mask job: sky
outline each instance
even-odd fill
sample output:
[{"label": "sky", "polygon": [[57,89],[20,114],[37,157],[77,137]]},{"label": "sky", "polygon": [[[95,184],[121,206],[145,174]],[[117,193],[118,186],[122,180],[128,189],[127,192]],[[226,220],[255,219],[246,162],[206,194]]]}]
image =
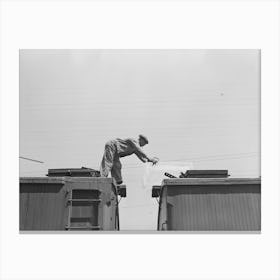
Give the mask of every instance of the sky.
[{"label": "sky", "polygon": [[124,183],[127,187],[127,197],[120,201],[120,230],[156,230],[158,205],[156,200],[151,197],[152,184],[159,183],[165,178],[161,171],[165,169],[185,171],[186,168],[199,169],[228,169],[231,177],[260,177],[260,105],[261,101],[260,84],[260,50],[20,50],[20,156],[43,161],[43,164],[20,159],[20,176],[46,176],[48,168],[78,168],[82,166],[98,169],[103,155],[105,142],[114,138],[137,138],[139,134],[145,134],[149,140],[149,144],[143,150],[150,156],[157,156],[160,160],[157,167],[144,164],[134,155],[122,159]]}]

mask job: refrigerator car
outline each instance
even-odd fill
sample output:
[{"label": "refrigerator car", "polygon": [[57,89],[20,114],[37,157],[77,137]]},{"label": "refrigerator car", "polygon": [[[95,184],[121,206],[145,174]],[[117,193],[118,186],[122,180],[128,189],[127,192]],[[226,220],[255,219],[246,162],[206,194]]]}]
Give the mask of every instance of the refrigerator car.
[{"label": "refrigerator car", "polygon": [[20,215],[19,227],[21,231],[44,230],[57,230],[62,231],[83,230],[107,230],[105,231],[119,230],[119,223],[118,194],[122,197],[126,196],[126,186],[117,187],[111,178],[91,177],[91,175],[86,175],[84,171],[68,169],[67,173],[56,169],[49,172],[48,177],[24,177],[20,178]]},{"label": "refrigerator car", "polygon": [[159,230],[188,231],[261,231],[261,178],[228,178],[228,175],[218,177],[217,172],[211,177],[211,172],[200,172],[196,170],[184,178],[180,178],[164,179],[161,186],[154,186],[152,192],[152,197],[158,198],[159,203],[157,229]]}]

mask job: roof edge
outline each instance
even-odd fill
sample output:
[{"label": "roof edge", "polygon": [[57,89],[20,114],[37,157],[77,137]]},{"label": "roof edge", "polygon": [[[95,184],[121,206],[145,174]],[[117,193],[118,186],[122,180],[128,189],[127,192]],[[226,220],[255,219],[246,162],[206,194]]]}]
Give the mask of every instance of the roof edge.
[{"label": "roof edge", "polygon": [[190,186],[197,185],[210,185],[208,186],[215,185],[236,185],[261,184],[261,178],[174,178],[170,179],[165,179],[163,180],[161,185],[164,186],[169,185],[167,186],[172,186],[172,185],[176,186],[181,185],[192,185]]}]

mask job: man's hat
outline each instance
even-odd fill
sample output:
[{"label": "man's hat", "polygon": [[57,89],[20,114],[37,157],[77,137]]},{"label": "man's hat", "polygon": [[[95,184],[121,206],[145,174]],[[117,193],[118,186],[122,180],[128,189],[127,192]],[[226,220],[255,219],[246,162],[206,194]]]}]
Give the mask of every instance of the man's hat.
[{"label": "man's hat", "polygon": [[146,144],[148,144],[148,140],[147,137],[141,134],[140,133],[139,138],[144,140]]}]

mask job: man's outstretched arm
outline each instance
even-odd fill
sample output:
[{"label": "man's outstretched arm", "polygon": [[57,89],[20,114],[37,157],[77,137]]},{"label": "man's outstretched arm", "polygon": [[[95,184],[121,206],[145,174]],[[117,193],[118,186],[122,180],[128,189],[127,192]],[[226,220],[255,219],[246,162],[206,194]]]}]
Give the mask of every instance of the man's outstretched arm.
[{"label": "man's outstretched arm", "polygon": [[151,163],[156,164],[158,161],[158,159],[153,157],[154,158],[151,158],[144,153],[144,152],[139,145],[138,145],[132,141],[132,144],[135,150],[135,152],[134,152],[139,159],[143,162],[145,163],[148,162],[153,162]]},{"label": "man's outstretched arm", "polygon": [[140,154],[137,150],[135,153],[138,158],[143,162],[145,163],[148,162],[152,162],[153,164],[157,163],[157,160],[154,158],[152,158],[148,157],[145,153],[145,156],[142,155],[144,154]]}]

